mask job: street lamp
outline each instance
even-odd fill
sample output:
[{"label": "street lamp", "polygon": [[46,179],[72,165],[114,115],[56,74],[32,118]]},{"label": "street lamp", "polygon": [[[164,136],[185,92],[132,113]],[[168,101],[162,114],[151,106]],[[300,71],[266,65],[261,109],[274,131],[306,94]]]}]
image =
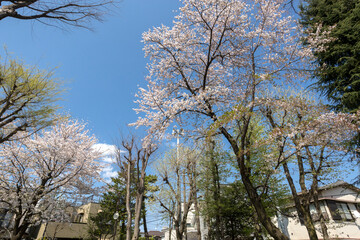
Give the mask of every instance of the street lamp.
[{"label": "street lamp", "polygon": [[117,220],[119,217],[119,213],[117,212],[115,212],[113,216],[114,221],[115,219],[114,230],[114,236],[113,240],[115,240],[116,236],[117,228]]},{"label": "street lamp", "polygon": [[175,154],[177,154],[176,158],[177,164],[179,161],[179,145],[180,141],[179,143],[180,136],[184,135],[183,134],[183,130],[182,128],[178,129],[176,125],[175,125],[172,132],[172,135],[176,137],[177,139],[177,146],[176,144],[177,149],[177,153]]},{"label": "street lamp", "polygon": [[[180,166],[179,167],[180,162],[179,157],[180,159],[179,152],[180,136],[184,135],[183,134],[183,130],[182,128],[178,129],[175,125],[171,134],[177,138],[177,144],[176,148],[177,152],[176,153],[176,157],[177,171],[179,170]],[[182,213],[181,208],[182,210],[181,204],[182,206],[181,199],[181,189],[179,176],[178,175],[177,186],[177,196],[180,206],[178,205],[177,209],[178,209],[177,217],[178,221],[180,221]],[[185,181],[185,172],[183,172],[183,181]],[[169,236],[171,237],[172,231],[170,228],[169,232]],[[185,193],[185,188],[184,190],[184,195]],[[184,199],[185,201],[185,196]]]}]

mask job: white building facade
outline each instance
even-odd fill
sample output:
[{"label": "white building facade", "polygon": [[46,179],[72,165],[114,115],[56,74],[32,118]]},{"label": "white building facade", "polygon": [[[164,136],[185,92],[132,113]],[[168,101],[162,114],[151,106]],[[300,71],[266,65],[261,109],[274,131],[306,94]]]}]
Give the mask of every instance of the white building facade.
[{"label": "white building facade", "polygon": [[[337,182],[320,188],[319,197],[322,214],[327,221],[328,232],[331,239],[345,239],[360,240],[360,189],[355,187],[354,186],[342,181]],[[292,240],[305,240],[309,238],[306,228],[302,223],[298,217],[293,217],[279,216],[277,219],[278,227]],[[318,238],[322,239],[319,217],[316,213],[315,207],[311,204],[310,208],[317,232]],[[297,215],[295,208],[290,208],[290,215]]]}]

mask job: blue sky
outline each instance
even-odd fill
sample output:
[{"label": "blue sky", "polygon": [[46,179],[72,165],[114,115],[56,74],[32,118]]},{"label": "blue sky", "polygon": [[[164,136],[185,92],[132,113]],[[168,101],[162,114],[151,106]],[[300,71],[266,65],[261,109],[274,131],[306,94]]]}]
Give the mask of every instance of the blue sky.
[{"label": "blue sky", "polygon": [[[146,62],[142,49],[141,36],[143,32],[155,26],[166,25],[171,25],[175,12],[179,8],[180,4],[178,0],[123,0],[119,5],[119,9],[114,9],[111,16],[106,17],[104,22],[93,22],[93,32],[79,28],[70,28],[68,32],[36,22],[10,19],[0,20],[1,43],[0,56],[4,53],[2,46],[6,46],[8,51],[15,57],[22,59],[26,64],[35,65],[42,69],[54,69],[56,76],[65,82],[65,88],[69,90],[63,95],[63,99],[60,103],[63,111],[68,113],[75,118],[87,121],[90,129],[97,137],[101,143],[112,144],[119,136],[119,132],[126,133],[128,129],[127,124],[136,121],[137,116],[133,110],[135,97],[138,87],[146,85],[144,79],[147,73]],[[163,225],[158,221],[159,217],[157,213],[152,213],[149,218],[149,230],[160,230]],[[108,168],[109,173],[114,170],[112,168]]]},{"label": "blue sky", "polygon": [[[38,66],[43,69],[55,69],[56,76],[65,81],[65,88],[69,90],[63,95],[63,101],[59,104],[63,105],[63,111],[68,112],[75,118],[82,119],[89,123],[89,127],[98,138],[100,142],[111,143],[119,135],[119,131],[126,132],[128,123],[134,122],[137,117],[133,110],[135,97],[138,87],[145,85],[144,78],[147,73],[146,68],[146,60],[142,51],[141,34],[151,28],[162,24],[170,25],[173,19],[174,12],[179,6],[179,0],[123,0],[110,16],[106,17],[104,22],[94,22],[93,26],[94,32],[78,28],[71,28],[69,32],[44,25],[38,22],[7,19],[0,21],[1,39],[1,45],[6,46],[8,51],[15,57],[22,59],[26,64]],[[2,47],[0,53],[4,53]]]},{"label": "blue sky", "polygon": [[[116,138],[119,138],[119,132],[126,133],[128,129],[127,124],[136,121],[137,117],[133,110],[135,97],[138,87],[146,85],[144,79],[147,73],[146,62],[142,48],[141,37],[143,32],[155,26],[166,25],[171,25],[175,12],[179,8],[180,4],[178,0],[123,0],[119,5],[119,9],[114,9],[111,16],[105,16],[105,22],[93,22],[92,27],[94,31],[78,28],[71,28],[67,31],[44,25],[38,22],[9,19],[0,20],[1,41],[0,56],[4,55],[4,45],[12,56],[23,60],[25,64],[37,66],[41,69],[53,69],[56,76],[64,81],[67,91],[62,97],[60,104],[63,108],[62,111],[69,113],[72,117],[87,121],[90,129],[97,137],[101,143],[112,144]],[[158,214],[154,213],[149,216],[149,230],[160,230],[162,225],[158,220]],[[106,171],[110,172],[114,170],[108,167]]]}]

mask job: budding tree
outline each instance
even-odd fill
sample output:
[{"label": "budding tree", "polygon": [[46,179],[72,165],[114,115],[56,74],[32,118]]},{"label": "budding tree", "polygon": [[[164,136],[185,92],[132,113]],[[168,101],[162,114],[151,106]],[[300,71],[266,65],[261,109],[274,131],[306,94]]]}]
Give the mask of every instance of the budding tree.
[{"label": "budding tree", "polygon": [[[155,197],[163,210],[170,219],[174,226],[169,227],[169,237],[171,238],[173,232],[171,228],[175,229],[176,240],[187,239],[187,225],[188,215],[192,207],[195,208],[196,214],[199,214],[197,207],[197,178],[198,174],[197,167],[197,163],[201,157],[200,152],[195,149],[184,148],[180,148],[177,145],[177,150],[168,152],[162,160],[157,163],[157,174],[163,183],[160,187],[160,191]],[[198,230],[197,234],[197,239],[201,239],[201,234]],[[197,227],[200,231],[199,219],[198,218],[196,223]]]},{"label": "budding tree", "polygon": [[0,144],[13,139],[16,134],[21,131],[25,131],[29,133],[35,132],[51,124],[54,119],[54,113],[58,107],[54,104],[60,91],[60,84],[53,76],[53,72],[42,71],[34,67],[29,67],[18,61],[11,59],[0,63]]},{"label": "budding tree", "polygon": [[[148,127],[149,135],[145,140],[155,137],[160,139],[173,121],[186,125],[192,135],[208,127],[212,128],[214,134],[220,133],[230,145],[233,151],[244,186],[255,209],[259,220],[274,239],[289,239],[272,222],[252,181],[250,145],[251,131],[250,126],[253,120],[253,113],[259,110],[254,101],[262,96],[264,89],[270,89],[275,85],[288,83],[303,73],[302,66],[310,51],[302,49],[298,36],[296,21],[286,14],[282,7],[283,2],[279,0],[258,0],[254,1],[232,0],[182,0],[183,4],[172,28],[164,26],[153,29],[143,34],[146,55],[150,58],[148,82],[147,89],[141,88],[138,94],[139,111],[146,115],[139,118],[135,125]],[[228,114],[235,111],[238,114]]]},{"label": "budding tree", "polygon": [[29,136],[24,133],[24,138],[20,138],[16,141],[8,142],[0,145],[0,156],[1,160],[0,167],[0,199],[1,205],[13,215],[13,222],[8,230],[10,231],[12,240],[21,239],[25,233],[28,227],[44,219],[53,219],[61,209],[54,210],[61,199],[66,198],[66,194],[79,191],[83,192],[90,193],[95,180],[99,180],[100,165],[96,160],[100,155],[92,147],[96,142],[95,137],[89,135],[89,131],[85,130],[85,125],[76,121],[62,120],[50,128]]}]

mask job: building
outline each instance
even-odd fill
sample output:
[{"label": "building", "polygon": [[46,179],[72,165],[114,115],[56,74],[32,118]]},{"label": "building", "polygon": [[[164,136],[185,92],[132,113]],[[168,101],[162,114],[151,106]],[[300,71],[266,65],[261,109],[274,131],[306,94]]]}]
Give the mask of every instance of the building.
[{"label": "building", "polygon": [[[324,186],[319,189],[319,197],[322,214],[327,221],[328,232],[331,239],[345,239],[360,240],[360,189],[343,181],[338,181],[338,182]],[[292,240],[300,240],[309,239],[306,228],[298,217],[279,216],[276,220],[280,229]],[[320,227],[319,218],[313,205],[310,205],[310,209],[315,225],[319,239],[322,239],[321,229]],[[292,206],[289,210],[291,216],[297,216],[296,209]]]},{"label": "building", "polygon": [[[343,239],[360,240],[360,189],[343,181],[339,181],[319,188],[319,197],[322,213],[327,222],[328,232],[331,239]],[[294,206],[290,205],[287,216],[281,215],[274,219],[281,231],[287,235],[292,240],[304,240],[309,239],[306,227],[298,217],[297,212]],[[197,239],[196,232],[197,231],[195,223],[195,211],[193,207],[191,207],[187,219],[187,235],[189,240]],[[312,215],[318,235],[319,239],[322,239],[319,217],[317,214],[314,206],[310,205]],[[164,235],[161,240],[168,240],[171,233],[171,240],[176,240],[175,229],[170,232],[168,228],[163,228]],[[207,235],[208,231],[202,218],[200,216],[202,237],[203,240],[207,239]]]},{"label": "building", "polygon": [[[96,203],[90,203],[77,207],[70,207],[66,208],[66,212],[70,217],[69,221],[63,222],[56,222],[52,221],[46,222],[36,226],[29,228],[25,237],[32,239],[45,239],[70,240],[78,240],[86,238],[88,230],[88,224],[90,220],[90,216],[95,215],[100,211],[100,205]],[[9,232],[5,230],[10,227],[11,229],[11,224],[13,216],[5,209],[0,209],[0,239],[10,239]]]},{"label": "building", "polygon": [[46,239],[69,240],[76,240],[83,239],[87,237],[88,228],[88,224],[90,220],[90,216],[96,215],[100,211],[100,205],[96,203],[88,203],[77,208],[71,207],[66,210],[69,212],[70,218],[70,222],[49,222],[43,223],[39,226],[36,227],[36,230],[32,230],[32,234],[35,239],[41,239],[46,238]]}]

